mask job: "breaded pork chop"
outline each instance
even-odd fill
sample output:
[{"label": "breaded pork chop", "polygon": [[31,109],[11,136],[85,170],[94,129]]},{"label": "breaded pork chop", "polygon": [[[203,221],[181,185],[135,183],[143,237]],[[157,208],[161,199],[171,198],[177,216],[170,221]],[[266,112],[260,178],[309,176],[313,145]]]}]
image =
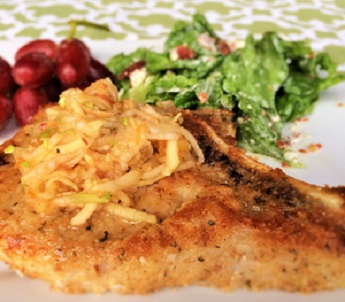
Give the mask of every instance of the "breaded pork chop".
[{"label": "breaded pork chop", "polygon": [[159,223],[152,225],[142,223],[130,224],[114,218],[108,212],[96,211],[85,225],[71,226],[70,221],[77,211],[63,208],[53,216],[38,215],[25,201],[19,172],[14,166],[12,156],[2,154],[6,145],[25,145],[44,118],[43,110],[31,124],[25,127],[10,141],[1,147],[0,187],[0,259],[29,277],[45,279],[56,290],[72,293],[115,291],[124,294],[145,294],[167,287],[176,287],[196,284],[230,290],[242,288],[255,290],[278,289],[286,291],[311,292],[345,287],[345,187],[323,188],[307,184],[287,176],[280,169],[272,169],[252,159],[236,148],[232,138],[223,136],[223,126],[205,116],[188,111],[183,113],[184,125],[197,139],[206,159],[205,163],[198,167],[174,173],[152,185],[133,189],[130,195],[136,208],[158,216]]}]

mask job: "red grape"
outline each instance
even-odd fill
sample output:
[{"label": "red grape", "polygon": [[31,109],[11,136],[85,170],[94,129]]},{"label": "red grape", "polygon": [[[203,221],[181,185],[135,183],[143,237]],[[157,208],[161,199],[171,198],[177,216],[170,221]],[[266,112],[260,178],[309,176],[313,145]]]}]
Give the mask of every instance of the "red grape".
[{"label": "red grape", "polygon": [[57,60],[56,64],[57,74],[63,86],[68,87],[77,86],[80,82],[84,80],[89,70],[90,64],[90,57],[91,59],[90,51],[82,41],[77,39],[71,39],[69,40],[63,40],[60,45],[58,53]]},{"label": "red grape", "polygon": [[19,60],[22,56],[28,53],[39,52],[37,53],[42,53],[49,57],[50,59],[54,61],[56,57],[57,53],[58,47],[55,42],[49,39],[38,39],[29,42],[18,49],[15,55],[15,61]]},{"label": "red grape", "polygon": [[26,87],[19,87],[16,91],[13,97],[14,106],[14,110],[15,116],[19,125],[22,126],[28,123],[31,119],[38,111],[39,107],[49,102],[49,99],[46,91],[41,87],[36,88]]},{"label": "red grape", "polygon": [[[114,79],[113,75],[106,66],[97,60],[91,57],[90,63],[90,67],[87,74],[85,78],[76,85],[73,86],[77,87],[81,89],[84,89],[89,86],[95,81],[99,79],[105,78],[109,77],[112,81]],[[63,88],[67,88],[69,87],[65,87]]]},{"label": "red grape", "polygon": [[43,86],[42,87],[45,91],[49,100],[49,102],[58,102],[62,89],[60,81],[56,78],[54,77],[50,82]]},{"label": "red grape", "polygon": [[54,65],[51,59],[45,55],[41,53],[27,53],[18,60],[13,67],[12,72],[13,77],[16,83],[21,86],[36,87],[46,84],[50,81],[54,74]]},{"label": "red grape", "polygon": [[108,78],[113,79],[113,75],[109,69],[103,64],[99,61],[94,58],[91,58],[89,71],[86,77],[90,82],[93,82],[99,79],[110,77]]},{"label": "red grape", "polygon": [[[83,79],[83,80],[78,83],[78,84],[73,86],[73,87],[78,88],[82,90],[83,90],[92,84],[93,83],[86,78]],[[65,90],[70,88],[72,87],[64,86],[63,85],[62,90]]]},{"label": "red grape", "polygon": [[0,57],[0,93],[6,93],[10,91],[14,86],[14,81],[11,72],[11,67],[9,63]]},{"label": "red grape", "polygon": [[[20,126],[27,124],[38,111],[40,107],[49,102],[57,102],[62,90],[67,88],[74,87],[84,88],[88,86],[93,82],[99,79],[108,77],[114,79],[113,75],[106,66],[91,56],[89,48],[80,39],[69,39],[63,40],[58,46],[54,41],[47,39],[34,40],[24,45],[16,51],[15,62],[13,69],[5,60],[0,57],[0,131],[14,112],[17,121]],[[9,97],[14,91],[13,104]]]},{"label": "red grape", "polygon": [[12,114],[13,108],[11,101],[6,94],[0,94],[0,130],[5,126]]}]

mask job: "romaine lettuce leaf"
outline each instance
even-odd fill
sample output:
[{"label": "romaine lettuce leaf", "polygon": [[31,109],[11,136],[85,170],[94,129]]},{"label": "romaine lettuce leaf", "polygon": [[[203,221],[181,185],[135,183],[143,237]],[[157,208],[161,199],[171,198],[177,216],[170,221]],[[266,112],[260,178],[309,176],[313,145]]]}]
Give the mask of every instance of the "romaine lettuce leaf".
[{"label": "romaine lettuce leaf", "polygon": [[139,61],[146,61],[146,57],[149,52],[151,52],[151,51],[145,48],[138,48],[136,51],[130,54],[125,54],[121,53],[112,57],[107,63],[108,68],[114,75],[119,76],[122,72],[124,70],[130,66],[130,65]]},{"label": "romaine lettuce leaf", "polygon": [[269,32],[264,34],[261,40],[256,41],[253,36],[249,35],[246,40],[245,47],[229,55],[224,61],[222,68],[225,78],[223,82],[223,86],[225,91],[233,96],[237,99],[242,118],[239,124],[239,145],[247,150],[257,153],[262,153],[283,159],[283,150],[278,147],[276,141],[282,139],[281,131],[282,127],[276,108],[275,101],[276,93],[289,75],[289,69],[284,57],[284,50],[282,41],[275,33]]},{"label": "romaine lettuce leaf", "polygon": [[134,100],[145,103],[147,98],[147,94],[148,94],[152,86],[153,82],[157,80],[158,79],[156,76],[150,75],[152,76],[148,76],[145,81],[137,86],[126,90],[126,94],[125,97],[127,97],[129,99]]},{"label": "romaine lettuce leaf", "polygon": [[171,61],[168,55],[164,53],[148,52],[146,58],[146,63],[147,71],[152,74],[163,72],[172,71],[180,75],[192,78],[203,78],[207,77],[209,73],[219,68],[223,61],[223,57],[217,56],[219,57],[201,56],[196,59],[188,60],[183,60]]},{"label": "romaine lettuce leaf", "polygon": [[214,50],[203,47],[198,41],[199,36],[206,33],[217,41],[219,39],[216,34],[212,26],[208,22],[205,16],[201,14],[197,13],[193,17],[191,22],[181,21],[177,21],[173,29],[169,35],[164,45],[164,49],[166,53],[168,53],[177,46],[183,45],[187,46],[192,49],[195,53],[199,55],[210,54],[215,52]]},{"label": "romaine lettuce leaf", "polygon": [[[217,108],[226,107],[231,110],[235,105],[235,103],[225,95],[222,86],[222,79],[219,73],[215,73],[204,79],[199,80],[195,78],[190,78],[173,73],[168,73],[153,82],[149,91],[146,97],[146,101],[150,103],[154,103],[161,100],[173,100],[176,106],[182,108],[191,108],[195,109],[201,107],[208,107]],[[205,99],[201,101],[203,95]]]},{"label": "romaine lettuce leaf", "polygon": [[335,85],[345,80],[345,76],[337,73],[337,66],[331,59],[327,53],[312,54],[311,50],[303,52],[298,51],[301,49],[300,43],[295,43],[291,42],[289,45],[290,62],[290,73],[288,77],[278,93],[276,99],[276,103],[278,112],[281,117],[283,122],[288,122],[293,121],[299,117],[311,113],[315,103],[318,99],[321,92],[333,85]]}]

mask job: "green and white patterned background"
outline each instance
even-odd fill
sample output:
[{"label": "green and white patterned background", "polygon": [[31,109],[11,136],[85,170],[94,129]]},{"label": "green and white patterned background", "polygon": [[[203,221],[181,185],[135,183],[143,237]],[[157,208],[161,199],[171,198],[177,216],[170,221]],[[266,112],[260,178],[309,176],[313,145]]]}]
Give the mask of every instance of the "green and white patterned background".
[{"label": "green and white patterned background", "polygon": [[345,0],[238,0],[226,1],[198,0],[194,1],[162,0],[113,1],[109,0],[81,0],[77,1],[65,0],[0,0],[0,40],[26,40],[34,38],[46,38],[61,39],[67,35],[68,30],[67,21],[71,19],[84,19],[100,23],[107,23],[113,31],[109,33],[83,28],[78,29],[78,36],[86,40],[114,39],[126,42],[141,39],[154,39],[165,38],[177,19],[190,20],[193,13],[198,12],[204,13],[220,35],[227,40],[243,39],[248,32],[256,34],[269,30],[277,31],[285,37],[291,39],[308,39],[316,50],[323,49],[330,53],[336,62],[345,70]]}]

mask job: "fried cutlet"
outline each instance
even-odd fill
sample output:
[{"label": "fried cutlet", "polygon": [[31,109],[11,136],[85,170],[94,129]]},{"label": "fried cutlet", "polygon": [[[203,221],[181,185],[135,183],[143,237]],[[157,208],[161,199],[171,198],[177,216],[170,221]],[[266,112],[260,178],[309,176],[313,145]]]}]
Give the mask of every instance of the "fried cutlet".
[{"label": "fried cutlet", "polygon": [[97,293],[111,291],[123,294],[146,294],[168,287],[178,287],[196,284],[227,290],[243,289],[258,290],[275,289],[292,292],[311,292],[345,287],[345,187],[325,188],[310,185],[287,176],[279,169],[273,169],[252,159],[236,146],[232,136],[224,135],[224,122],[220,119],[210,119],[210,115],[187,111],[183,111],[184,125],[196,138],[207,160],[201,166],[174,173],[152,185],[133,189],[130,194],[135,208],[157,216],[159,223],[152,225],[142,223],[132,224],[116,219],[107,212],[99,210],[83,225],[71,226],[70,221],[77,211],[62,207],[56,215],[48,216],[39,214],[25,202],[19,170],[15,168],[12,155],[4,155],[3,150],[9,144],[20,146],[27,144],[37,127],[46,118],[43,109],[32,123],[21,129],[13,139],[2,146],[0,150],[0,260],[5,261],[13,269],[20,271],[29,277],[45,279],[56,290],[72,293],[92,292]]}]

